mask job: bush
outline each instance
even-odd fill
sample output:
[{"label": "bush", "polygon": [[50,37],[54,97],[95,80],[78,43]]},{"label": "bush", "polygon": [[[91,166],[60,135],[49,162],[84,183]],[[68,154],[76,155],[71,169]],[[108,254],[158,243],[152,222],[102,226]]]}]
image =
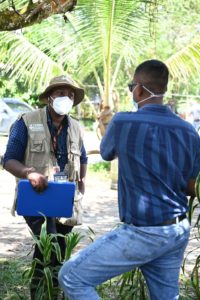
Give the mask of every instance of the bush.
[{"label": "bush", "polygon": [[89,170],[93,171],[94,172],[99,172],[110,171],[110,162],[103,162],[105,161],[97,163],[90,165],[89,166]]}]

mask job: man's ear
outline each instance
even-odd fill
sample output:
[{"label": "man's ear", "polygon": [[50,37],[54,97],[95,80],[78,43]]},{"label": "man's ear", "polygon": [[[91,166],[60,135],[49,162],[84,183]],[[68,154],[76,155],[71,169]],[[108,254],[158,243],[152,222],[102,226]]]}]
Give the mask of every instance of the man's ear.
[{"label": "man's ear", "polygon": [[144,88],[143,90],[142,85],[138,85],[137,91],[135,92],[137,92],[137,96],[138,98],[142,98],[144,95]]}]

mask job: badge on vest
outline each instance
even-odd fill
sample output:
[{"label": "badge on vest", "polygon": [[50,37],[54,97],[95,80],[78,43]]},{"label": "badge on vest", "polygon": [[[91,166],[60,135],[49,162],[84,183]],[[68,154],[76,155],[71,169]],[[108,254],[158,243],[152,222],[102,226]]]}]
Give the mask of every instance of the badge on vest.
[{"label": "badge on vest", "polygon": [[43,124],[39,123],[37,124],[30,124],[29,127],[30,131],[35,132],[39,132],[44,131],[44,127]]}]

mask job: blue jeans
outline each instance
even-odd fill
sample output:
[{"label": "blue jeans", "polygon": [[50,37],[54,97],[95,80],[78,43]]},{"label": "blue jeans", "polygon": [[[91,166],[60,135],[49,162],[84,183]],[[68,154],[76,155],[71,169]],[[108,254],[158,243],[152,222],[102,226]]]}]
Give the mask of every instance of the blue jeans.
[{"label": "blue jeans", "polygon": [[148,288],[151,300],[174,300],[179,298],[179,292],[178,283],[181,264],[183,259],[184,251],[188,243],[190,228],[188,220],[185,219],[179,223],[167,226],[136,227],[132,225],[123,224],[117,228],[98,239],[73,257],[63,265],[59,273],[59,282],[69,300],[95,300],[100,299],[95,289],[96,286],[114,277],[140,266],[140,268],[145,278]]}]

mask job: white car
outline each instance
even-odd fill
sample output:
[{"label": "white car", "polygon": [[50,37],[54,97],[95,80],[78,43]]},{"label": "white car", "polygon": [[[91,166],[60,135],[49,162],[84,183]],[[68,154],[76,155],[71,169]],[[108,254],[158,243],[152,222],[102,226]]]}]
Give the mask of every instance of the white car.
[{"label": "white car", "polygon": [[26,103],[18,99],[14,98],[4,98],[0,99],[0,135],[8,135],[11,126],[17,118],[19,114],[26,112],[33,111],[34,109],[33,107]]}]

